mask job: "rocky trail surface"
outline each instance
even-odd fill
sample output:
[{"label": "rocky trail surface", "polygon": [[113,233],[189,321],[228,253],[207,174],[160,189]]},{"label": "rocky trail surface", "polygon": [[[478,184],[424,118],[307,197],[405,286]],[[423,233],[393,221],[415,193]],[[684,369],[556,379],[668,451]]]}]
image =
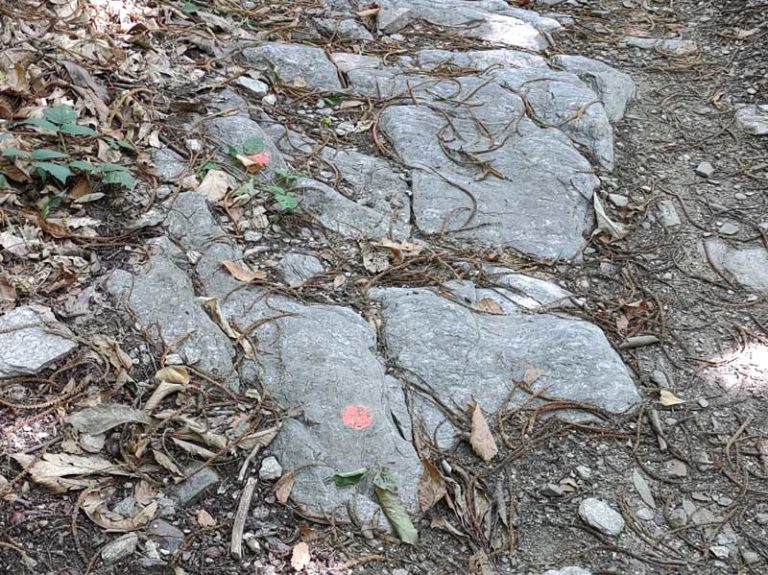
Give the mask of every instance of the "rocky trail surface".
[{"label": "rocky trail surface", "polygon": [[305,573],[434,574],[762,573],[768,559],[768,429],[765,388],[768,383],[768,139],[768,5],[758,0],[740,3],[648,1],[356,0],[162,2],[67,0],[44,4],[0,2],[0,266],[0,568],[11,573]]}]

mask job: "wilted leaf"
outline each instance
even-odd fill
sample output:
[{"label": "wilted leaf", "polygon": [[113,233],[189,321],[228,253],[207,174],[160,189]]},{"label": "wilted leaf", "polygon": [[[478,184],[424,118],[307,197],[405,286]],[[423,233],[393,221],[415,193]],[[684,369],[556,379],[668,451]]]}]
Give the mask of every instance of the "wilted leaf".
[{"label": "wilted leaf", "polygon": [[473,403],[470,407],[471,411],[471,423],[470,444],[477,455],[487,462],[491,461],[498,454],[498,449],[490,429],[480,407],[477,403]]},{"label": "wilted leaf", "polygon": [[624,225],[614,222],[608,217],[600,200],[596,192],[593,196],[593,202],[597,223],[597,230],[608,234],[615,239],[620,239],[624,237],[628,234],[628,231]]},{"label": "wilted leaf", "polygon": [[152,452],[154,458],[157,463],[171,473],[177,477],[183,477],[184,474],[175,463],[171,460],[169,456],[163,452],[155,449],[153,449]]},{"label": "wilted leaf", "polygon": [[660,392],[660,404],[665,407],[677,405],[686,403],[681,399],[666,389],[662,389]]},{"label": "wilted leaf", "polygon": [[250,451],[259,446],[263,448],[269,445],[275,438],[280,428],[280,425],[274,427],[259,431],[244,437],[244,438],[239,441],[238,446],[246,451]]},{"label": "wilted leaf", "polygon": [[364,467],[359,469],[347,472],[342,472],[334,474],[334,482],[337,487],[343,487],[352,486],[358,484],[367,473],[368,469]]},{"label": "wilted leaf", "polygon": [[156,371],[155,378],[160,381],[165,382],[185,385],[190,382],[190,376],[185,366],[169,366]]},{"label": "wilted leaf", "polygon": [[237,181],[229,174],[223,170],[211,169],[206,174],[196,191],[204,196],[209,202],[216,203],[222,200],[229,191],[237,187]]},{"label": "wilted leaf", "polygon": [[258,280],[264,280],[267,276],[266,272],[260,270],[258,271],[252,271],[233,261],[229,260],[223,260],[221,263],[234,278],[245,283],[249,283]]},{"label": "wilted leaf", "polygon": [[271,156],[268,150],[265,150],[261,152],[248,155],[242,154],[238,154],[235,156],[245,168],[248,173],[258,173],[268,166],[271,161]]},{"label": "wilted leaf", "polygon": [[378,274],[390,268],[391,266],[388,255],[383,251],[374,249],[371,244],[364,242],[359,243],[363,264],[363,265],[367,271],[373,274]]},{"label": "wilted leaf", "polygon": [[0,314],[9,311],[14,308],[16,304],[17,294],[15,288],[4,275],[0,275]]},{"label": "wilted leaf", "polygon": [[300,571],[308,566],[311,558],[308,544],[304,542],[298,542],[293,549],[291,559],[291,565],[294,570]]},{"label": "wilted leaf", "polygon": [[202,509],[197,512],[196,517],[196,521],[199,526],[204,528],[216,526],[216,521],[206,510]]},{"label": "wilted leaf", "polygon": [[419,482],[418,488],[419,508],[422,513],[426,512],[439,502],[447,493],[445,481],[439,470],[426,458],[422,458],[421,462],[424,470]]},{"label": "wilted leaf", "polygon": [[478,309],[485,312],[497,315],[504,315],[504,311],[500,304],[491,298],[486,297],[480,300],[477,305]]},{"label": "wilted leaf", "polygon": [[294,484],[295,482],[295,471],[291,471],[286,473],[279,479],[274,488],[275,497],[278,502],[285,504],[288,500]]},{"label": "wilted leaf", "polygon": [[43,149],[35,149],[30,155],[31,160],[43,160],[62,159],[68,157],[64,153],[54,150],[42,148]]},{"label": "wilted leaf", "polygon": [[153,519],[157,511],[158,503],[154,501],[131,517],[126,518],[109,510],[107,503],[115,490],[109,490],[100,491],[96,490],[85,492],[80,500],[80,506],[91,521],[110,532],[127,532],[143,528]]},{"label": "wilted leaf", "polygon": [[130,407],[118,404],[103,404],[80,411],[68,417],[67,422],[81,432],[96,435],[102,434],[113,428],[126,423],[137,423],[148,424],[152,422],[151,418],[141,411]]},{"label": "wilted leaf", "polygon": [[397,486],[389,471],[385,467],[374,480],[375,489],[374,492],[379,504],[400,538],[404,543],[415,545],[418,540],[418,533],[411,520],[407,511],[399,499]]},{"label": "wilted leaf", "polygon": [[216,457],[216,453],[203,447],[202,446],[173,437],[172,440],[174,444],[188,453],[198,456],[206,460],[211,458]]},{"label": "wilted leaf", "polygon": [[129,475],[113,463],[98,456],[81,456],[65,454],[45,454],[36,462],[34,455],[22,454],[11,455],[29,474],[32,480],[43,485],[58,493],[71,490],[75,490],[94,486],[100,482],[95,479],[69,478],[69,476],[108,475]]}]

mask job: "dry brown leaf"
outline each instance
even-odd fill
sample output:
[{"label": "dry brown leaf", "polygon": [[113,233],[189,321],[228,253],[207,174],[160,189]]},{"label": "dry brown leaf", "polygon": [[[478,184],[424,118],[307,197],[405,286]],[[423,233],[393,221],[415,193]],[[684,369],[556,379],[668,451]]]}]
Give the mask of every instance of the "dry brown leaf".
[{"label": "dry brown leaf", "polygon": [[151,412],[158,407],[163,400],[168,396],[184,389],[185,385],[169,383],[164,381],[163,380],[154,391],[144,406],[143,410],[147,412]]},{"label": "dry brown leaf", "polygon": [[240,264],[230,260],[222,260],[221,263],[234,278],[245,283],[250,283],[257,280],[264,280],[267,276],[266,272],[260,270],[258,271],[252,271]]},{"label": "dry brown leaf", "polygon": [[304,542],[298,542],[293,549],[291,559],[291,566],[296,571],[300,571],[308,566],[311,558],[308,544]]},{"label": "dry brown leaf", "polygon": [[271,428],[265,429],[246,436],[239,441],[238,447],[246,451],[250,451],[258,446],[263,448],[269,445],[275,438],[281,426],[280,424]]},{"label": "dry brown leaf", "polygon": [[178,447],[191,454],[199,456],[207,460],[216,457],[216,453],[194,443],[185,441],[179,438],[173,437],[172,440]]},{"label": "dry brown leaf", "polygon": [[435,465],[425,458],[421,459],[424,470],[419,482],[418,488],[419,508],[422,513],[426,512],[439,502],[447,494],[445,481],[442,475]]},{"label": "dry brown leaf", "polygon": [[293,471],[286,473],[279,479],[274,488],[275,497],[280,503],[285,504],[289,499],[295,480],[295,474]]},{"label": "dry brown leaf", "polygon": [[523,376],[523,382],[527,385],[531,385],[547,373],[542,370],[537,368],[530,368],[526,370]]},{"label": "dry brown leaf", "polygon": [[216,526],[217,522],[206,510],[201,509],[197,513],[195,518],[198,525],[203,528]]},{"label": "dry brown leaf", "polygon": [[179,468],[171,459],[169,456],[161,451],[152,448],[152,453],[155,460],[158,464],[170,472],[178,478],[184,477],[184,474]]},{"label": "dry brown leaf", "polygon": [[234,177],[222,170],[217,170],[213,169],[208,171],[200,184],[197,188],[196,191],[204,196],[210,203],[216,203],[224,199],[227,193],[231,190],[237,188],[237,182]]},{"label": "dry brown leaf", "polygon": [[478,309],[482,311],[496,315],[504,315],[504,311],[500,304],[491,298],[486,297],[480,300],[477,305]]},{"label": "dry brown leaf", "polygon": [[[82,476],[95,475],[129,475],[110,461],[97,456],[82,456],[66,454],[50,454],[45,454],[38,460],[33,455],[25,454],[15,454],[10,456],[15,460],[26,470],[33,481],[47,487],[56,493],[92,487],[100,483],[102,479],[83,479]],[[69,476],[78,476],[73,479]]]},{"label": "dry brown leaf", "polygon": [[662,406],[667,407],[678,405],[685,403],[685,401],[681,399],[666,389],[662,389],[660,392],[660,396],[659,401]]},{"label": "dry brown leaf", "polygon": [[154,501],[134,515],[127,518],[108,509],[107,503],[115,491],[110,489],[108,490],[93,490],[85,491],[80,499],[80,506],[91,521],[110,532],[126,532],[144,528],[154,517],[158,508],[158,503]]},{"label": "dry brown leaf", "polygon": [[185,366],[170,366],[161,369],[156,372],[155,377],[158,380],[162,382],[185,385],[190,382],[190,376]]},{"label": "dry brown leaf", "polygon": [[4,313],[13,309],[16,305],[17,294],[15,288],[4,275],[0,275],[0,313]]},{"label": "dry brown leaf", "polygon": [[480,407],[476,402],[471,405],[471,423],[470,444],[477,455],[486,462],[490,461],[497,455],[498,451],[496,443],[483,413]]}]

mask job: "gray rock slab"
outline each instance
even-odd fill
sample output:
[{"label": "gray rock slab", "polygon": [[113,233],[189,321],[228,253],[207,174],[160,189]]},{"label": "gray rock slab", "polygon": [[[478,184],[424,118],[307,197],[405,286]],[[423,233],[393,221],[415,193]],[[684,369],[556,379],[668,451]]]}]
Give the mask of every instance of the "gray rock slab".
[{"label": "gray rock slab", "polygon": [[464,0],[380,0],[377,25],[380,31],[391,34],[400,30],[418,20],[425,20],[436,25],[457,28],[457,33],[489,42],[539,51],[548,47],[548,42],[542,31],[555,32],[561,25],[554,20],[542,17],[534,12],[511,9],[507,3],[501,0],[483,0],[476,2]]},{"label": "gray rock slab", "polygon": [[156,519],[151,521],[147,528],[147,534],[157,545],[160,549],[170,554],[175,553],[183,543],[185,536],[182,530],[162,519]]},{"label": "gray rock slab", "polygon": [[218,473],[209,467],[205,467],[192,475],[187,479],[172,488],[169,493],[169,497],[181,505],[188,505],[192,503],[209,490],[221,482],[221,478]]},{"label": "gray rock slab", "polygon": [[327,229],[348,238],[359,239],[392,237],[398,239],[407,237],[409,231],[398,224],[398,215],[391,213],[384,213],[356,202],[352,199],[345,196],[324,183],[306,178],[297,182],[292,188],[299,198],[300,210],[311,216],[320,224]]},{"label": "gray rock slab", "polygon": [[255,48],[246,48],[242,53],[247,62],[273,77],[279,82],[294,85],[302,82],[311,89],[317,89],[327,91],[340,91],[342,88],[336,68],[322,49],[310,46],[295,44],[267,43]]},{"label": "gray rock slab", "polygon": [[285,255],[278,265],[285,281],[290,287],[295,287],[299,286],[316,275],[324,273],[324,267],[321,261],[317,257],[307,254],[292,252]]},{"label": "gray rock slab", "polygon": [[317,18],[313,20],[319,30],[329,36],[334,36],[343,40],[351,40],[372,41],[373,37],[366,27],[355,19],[351,18],[336,19],[332,18]]},{"label": "gray rock slab", "polygon": [[721,240],[713,239],[705,243],[705,248],[710,258],[719,264],[723,271],[728,274],[738,283],[762,293],[768,293],[768,251],[764,246],[752,247],[733,247]]},{"label": "gray rock slab", "polygon": [[163,252],[152,256],[146,267],[133,273],[119,269],[110,275],[106,283],[107,291],[137,320],[141,327],[165,346],[171,346],[173,351],[181,355],[186,364],[202,371],[215,380],[236,387],[237,381],[233,365],[234,349],[229,339],[208,316],[198,301],[192,284],[186,273],[181,269]]},{"label": "gray rock slab", "polygon": [[[528,369],[542,370],[543,374],[533,385],[538,389],[545,389],[548,396],[588,403],[613,413],[623,413],[633,408],[640,399],[630,374],[599,328],[587,322],[562,316],[526,313],[497,290],[477,288],[468,281],[451,287],[454,301],[440,295],[433,289],[386,288],[372,291],[370,296],[382,305],[382,335],[390,358],[403,372],[405,377],[430,390],[444,405],[453,409],[460,420],[466,420],[466,405],[474,397],[486,412],[493,413],[507,401],[514,390],[514,381],[521,381]],[[456,437],[456,431],[441,412],[427,398],[418,396],[411,409],[415,422],[421,421],[431,438],[434,433],[440,445],[449,446]],[[497,302],[507,315],[493,315],[473,310],[484,297]],[[530,397],[519,391],[511,400],[518,402]]]},{"label": "gray rock slab", "polygon": [[572,566],[567,567],[562,568],[549,570],[543,573],[543,575],[591,575],[593,574],[589,571],[580,567]]},{"label": "gray rock slab", "polygon": [[760,105],[748,105],[741,108],[736,111],[735,116],[736,125],[745,132],[759,136],[768,135],[768,104]]},{"label": "gray rock slab", "polygon": [[648,50],[654,50],[663,55],[678,57],[688,56],[696,53],[699,49],[696,43],[692,41],[674,38],[670,39],[659,39],[653,38],[628,36],[623,39],[623,45]]},{"label": "gray rock slab", "polygon": [[[347,308],[325,305],[305,305],[283,297],[263,297],[263,292],[243,290],[232,294],[222,303],[226,317],[236,318],[241,325],[261,324],[251,335],[258,348],[259,362],[250,366],[252,375],[244,373],[243,382],[258,378],[274,401],[297,415],[287,420],[270,448],[286,472],[299,469],[290,497],[304,515],[324,520],[352,521],[351,512],[367,524],[375,520],[377,528],[387,525],[373,496],[372,473],[385,465],[396,477],[401,500],[411,512],[417,510],[417,487],[422,470],[419,459],[411,443],[410,421],[400,383],[388,375],[376,352],[376,329],[358,314]],[[331,478],[335,473],[356,470],[363,466],[373,471],[357,487],[337,487]]]},{"label": "gray rock slab", "polygon": [[73,335],[64,324],[57,321],[50,308],[38,305],[30,305],[16,308],[0,317],[0,379],[36,374],[54,362],[64,357],[74,350],[78,344],[72,339]]},{"label": "gray rock slab", "polygon": [[100,552],[101,558],[105,565],[112,565],[121,561],[131,556],[136,551],[139,540],[137,533],[127,533],[106,545]]},{"label": "gray rock slab", "polygon": [[345,73],[354,69],[374,69],[382,66],[382,59],[378,57],[351,53],[336,52],[331,54],[331,59],[336,66],[340,71]]},{"label": "gray rock slab", "polygon": [[630,76],[600,61],[581,56],[565,55],[559,55],[551,58],[552,64],[576,75],[594,90],[600,97],[609,119],[615,123],[622,119],[630,102],[635,98],[637,91],[636,85]]},{"label": "gray rock slab", "polygon": [[623,518],[620,513],[615,510],[605,502],[595,498],[587,498],[580,503],[578,513],[582,520],[590,526],[607,535],[612,536],[618,536],[624,528],[625,523]]},{"label": "gray rock slab", "polygon": [[176,183],[179,178],[184,174],[187,169],[187,162],[180,155],[169,148],[164,147],[155,151],[153,160],[155,171],[161,183]]},{"label": "gray rock slab", "polygon": [[541,311],[547,308],[566,308],[574,306],[574,294],[551,282],[538,278],[511,271],[505,268],[493,266],[486,266],[484,270],[496,284],[505,288],[505,292],[515,305],[533,311]]},{"label": "gray rock slab", "polygon": [[[476,109],[474,113],[492,136],[488,137],[473,118],[458,116],[449,121],[438,111],[422,106],[390,106],[380,116],[380,127],[403,162],[412,169],[413,211],[418,229],[427,234],[447,233],[467,242],[507,246],[540,258],[572,258],[578,255],[585,244],[585,236],[592,224],[591,196],[600,184],[590,164],[557,129],[540,129],[525,118],[523,101],[514,94],[497,86],[490,106]],[[481,170],[467,159],[466,153],[477,159],[488,162],[504,179],[491,175],[478,180]],[[517,124],[509,119],[520,118]]]},{"label": "gray rock slab", "polygon": [[404,179],[391,163],[383,159],[371,156],[352,150],[337,150],[326,148],[321,152],[324,159],[337,167],[345,183],[351,188],[353,199],[358,203],[386,215],[391,225],[391,236],[402,239],[410,235],[410,200],[408,196],[409,189]]},{"label": "gray rock slab", "polygon": [[430,71],[444,65],[448,65],[464,69],[473,69],[479,71],[483,71],[492,67],[509,68],[526,68],[530,67],[547,68],[547,60],[539,55],[511,49],[497,49],[465,51],[453,51],[434,49],[420,50],[414,55],[417,66],[423,70]]}]

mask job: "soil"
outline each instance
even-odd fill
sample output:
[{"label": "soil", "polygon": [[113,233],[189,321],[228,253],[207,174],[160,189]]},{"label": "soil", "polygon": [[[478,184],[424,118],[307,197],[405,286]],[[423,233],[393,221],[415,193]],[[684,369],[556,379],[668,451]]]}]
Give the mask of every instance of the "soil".
[{"label": "soil", "polygon": [[[421,542],[415,547],[402,546],[393,538],[364,538],[355,527],[312,524],[276,501],[271,484],[260,482],[245,530],[256,534],[261,549],[238,562],[227,555],[238,487],[231,480],[176,516],[188,537],[166,572],[180,574],[289,573],[292,547],[299,539],[310,543],[313,558],[306,573],[416,574],[489,573],[478,566],[484,553],[500,574],[541,573],[550,568],[576,564],[597,574],[765,573],[768,562],[768,306],[765,298],[729,282],[711,267],[701,240],[716,236],[723,222],[737,223],[740,232],[725,239],[735,244],[765,242],[768,225],[768,149],[764,140],[739,132],[732,121],[735,103],[764,103],[768,98],[768,3],[759,0],[723,1],[600,0],[562,3],[550,9],[573,16],[577,22],[558,38],[555,53],[581,54],[601,59],[631,74],[639,88],[639,96],[616,131],[617,166],[603,181],[609,192],[629,197],[626,207],[609,206],[615,218],[631,226],[632,233],[622,242],[594,238],[579,264],[526,265],[562,279],[585,303],[582,314],[602,327],[617,347],[630,335],[656,335],[661,343],[619,352],[635,373],[646,400],[637,413],[587,425],[571,424],[533,412],[514,411],[495,423],[502,453],[493,463],[481,464],[465,445],[449,453],[434,453],[432,460],[451,470],[451,489],[463,491],[467,507],[452,509],[442,502],[417,522]],[[78,494],[51,495],[29,483],[17,501],[0,510],[0,571],[20,574],[138,574],[159,572],[136,567],[104,566],[92,559],[111,537],[82,516],[72,521]],[[618,540],[599,533],[580,521],[577,509],[584,496],[602,498],[622,513],[627,525]],[[685,59],[619,45],[625,35],[661,36],[672,32],[697,43],[699,52]],[[659,218],[658,203],[671,200],[682,222],[667,229]],[[198,509],[206,509],[219,523],[202,529],[194,520]],[[637,475],[643,476],[653,496],[653,508],[639,493]],[[716,170],[708,179],[694,173],[700,162],[710,162]],[[22,420],[27,427],[56,415],[48,410]],[[223,477],[237,476],[237,462],[218,467]],[[670,517],[683,508],[688,522],[670,526]],[[4,459],[0,471],[11,479],[19,470]],[[482,525],[475,519],[487,505],[495,510]],[[107,260],[118,266],[123,257],[116,248]],[[1,417],[9,427],[20,413]],[[24,564],[18,548],[37,562]],[[412,44],[407,30],[403,46]]]}]

